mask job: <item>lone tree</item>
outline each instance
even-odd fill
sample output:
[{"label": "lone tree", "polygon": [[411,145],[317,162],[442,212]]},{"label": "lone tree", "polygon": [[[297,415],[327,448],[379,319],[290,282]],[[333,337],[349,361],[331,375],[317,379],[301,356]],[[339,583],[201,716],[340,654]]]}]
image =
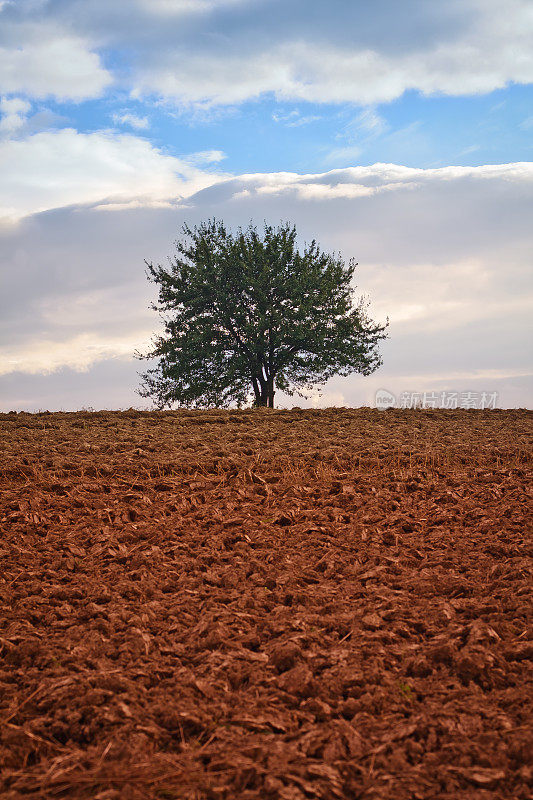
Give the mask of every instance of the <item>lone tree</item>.
[{"label": "lone tree", "polygon": [[146,262],[148,279],[159,286],[159,299],[151,306],[161,314],[165,327],[164,334],[155,338],[151,352],[136,355],[145,359],[159,358],[158,365],[144,373],[139,395],[153,398],[159,408],[176,404],[186,407],[244,405],[254,391],[254,405],[273,407],[276,387],[290,395],[323,383],[334,375],[347,375],[354,372],[370,375],[382,363],[377,348],[387,326],[374,323],[365,313],[367,305],[361,297],[354,306],[351,282],[356,265],[353,260],[346,266],[340,257],[322,252],[314,240],[300,252],[297,247],[295,227],[286,222],[275,229],[265,223],[262,236],[253,225],[232,235],[220,221],[210,220],[191,229],[186,225],[182,228],[183,238],[176,242],[177,253],[166,268]]}]

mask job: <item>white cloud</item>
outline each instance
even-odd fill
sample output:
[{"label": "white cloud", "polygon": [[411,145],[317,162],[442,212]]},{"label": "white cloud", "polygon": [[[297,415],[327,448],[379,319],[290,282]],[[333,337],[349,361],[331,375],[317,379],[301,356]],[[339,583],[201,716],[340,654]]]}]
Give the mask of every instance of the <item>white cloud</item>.
[{"label": "white cloud", "polygon": [[0,142],[0,166],[3,178],[0,188],[0,216],[15,219],[34,213],[72,204],[92,202],[130,202],[141,199],[144,204],[189,195],[203,187],[215,183],[218,177],[202,170],[189,161],[164,154],[145,140],[128,134],[119,135],[109,132],[79,133],[72,129],[64,129],[59,131],[38,133],[25,139]]},{"label": "white cloud", "polygon": [[222,150],[207,150],[205,151],[200,151],[187,157],[186,159],[188,163],[197,165],[213,163],[218,163],[224,160],[227,156]]},{"label": "white cloud", "polygon": [[143,117],[127,112],[117,113],[113,114],[113,121],[117,124],[125,125],[140,130],[144,130],[149,128],[149,122],[146,116]]},{"label": "white cloud", "polygon": [[465,179],[481,181],[495,179],[530,184],[533,180],[533,162],[518,162],[513,164],[487,165],[476,167],[459,167],[453,166],[434,169],[411,168],[393,164],[375,164],[371,166],[352,167],[314,174],[283,173],[255,174],[245,174],[238,179],[239,189],[235,190],[235,180],[230,185],[233,196],[270,195],[284,195],[291,194],[303,200],[351,198],[375,195],[400,190],[413,190],[424,185],[435,185],[460,179]]},{"label": "white cloud", "polygon": [[322,200],[343,198],[347,199],[368,196],[377,192],[374,188],[355,183],[342,183],[329,185],[320,183],[281,182],[275,185],[258,186],[254,190],[260,195],[277,195],[291,193],[304,200]]},{"label": "white cloud", "polygon": [[356,162],[366,145],[386,132],[389,127],[385,119],[372,107],[368,107],[361,110],[343,129],[335,138],[340,142],[344,142],[330,151],[323,160],[327,164],[337,164],[341,165]]},{"label": "white cloud", "polygon": [[43,339],[13,347],[0,347],[0,375],[21,371],[31,374],[49,374],[66,367],[77,371],[86,371],[96,363],[112,358],[131,357],[137,348],[145,349],[150,341],[151,331],[147,330],[144,334],[140,332],[130,337],[82,333],[65,340]]},{"label": "white cloud", "polygon": [[0,133],[4,133],[10,135],[17,131],[25,125],[27,116],[31,108],[31,104],[27,101],[21,98],[8,98],[4,97],[0,99]]},{"label": "white cloud", "polygon": [[284,124],[288,127],[295,128],[304,126],[323,118],[319,115],[306,115],[302,116],[299,110],[294,109],[289,112],[283,113],[272,113],[272,119],[276,122]]},{"label": "white cloud", "polygon": [[[426,334],[448,330],[452,324],[455,328],[472,325],[482,325],[485,320],[508,319],[515,315],[525,315],[533,300],[533,286],[521,292],[502,292],[501,280],[488,267],[483,257],[456,258],[447,263],[439,264],[429,262],[403,266],[399,277],[390,264],[366,263],[359,269],[359,279],[366,283],[372,283],[372,310],[381,320],[388,316],[396,331],[413,329],[422,325]],[[402,284],[410,288],[408,294],[402,291]],[[400,276],[401,284],[396,282]]]},{"label": "white cloud", "polygon": [[347,127],[349,131],[356,132],[362,131],[368,135],[375,136],[381,135],[388,129],[388,125],[385,119],[371,106],[362,110]]},{"label": "white cloud", "polygon": [[[520,0],[511,0],[502,19],[499,6],[492,2],[480,3],[472,0],[464,5],[464,20],[458,22],[453,34],[439,36],[439,12],[427,25],[435,27],[425,40],[418,41],[414,34],[398,29],[397,47],[393,48],[378,37],[361,38],[356,29],[349,43],[343,42],[342,17],[337,18],[339,30],[326,35],[318,26],[303,36],[300,32],[297,15],[277,34],[277,44],[273,45],[272,37],[263,39],[259,28],[251,49],[240,37],[238,18],[232,17],[236,31],[223,30],[228,42],[239,46],[211,49],[200,39],[190,51],[185,41],[178,49],[164,48],[147,55],[142,64],[136,64],[136,89],[140,95],[154,93],[174,98],[179,103],[235,104],[271,92],[280,100],[338,103],[349,102],[367,105],[392,101],[411,88],[426,94],[466,95],[489,92],[505,86],[510,82],[528,83],[533,81],[533,50],[530,45],[533,26],[533,8]],[[390,9],[389,26],[394,29],[396,14],[404,14],[399,5]]]},{"label": "white cloud", "polygon": [[19,93],[38,98],[53,96],[59,99],[79,101],[100,95],[113,81],[108,71],[101,66],[100,59],[84,36],[76,35],[53,24],[27,22],[3,23],[3,39],[0,43],[0,92],[8,94]]},{"label": "white cloud", "polygon": [[469,95],[488,92],[504,87],[511,81],[528,83],[533,81],[533,56],[524,46],[522,50],[507,43],[497,47],[493,59],[489,61],[484,48],[491,49],[497,42],[481,41],[474,45],[443,46],[433,51],[394,56],[368,49],[360,50],[297,41],[270,48],[262,52],[217,55],[213,54],[189,54],[178,63],[169,52],[163,63],[156,61],[137,68],[136,91],[139,96],[154,93],[170,97],[183,104],[205,103],[220,104],[234,104],[272,92],[278,100],[335,103],[351,102],[366,105],[389,102],[399,97],[408,89],[416,89],[425,94]]},{"label": "white cloud", "polygon": [[243,4],[252,0],[138,0],[140,6],[150,13],[155,13],[170,17],[177,16],[183,16],[193,14],[202,14],[226,6],[230,6]]},{"label": "white cloud", "polygon": [[325,156],[324,161],[327,164],[337,164],[339,165],[357,161],[363,151],[361,147],[354,144],[334,148]]}]

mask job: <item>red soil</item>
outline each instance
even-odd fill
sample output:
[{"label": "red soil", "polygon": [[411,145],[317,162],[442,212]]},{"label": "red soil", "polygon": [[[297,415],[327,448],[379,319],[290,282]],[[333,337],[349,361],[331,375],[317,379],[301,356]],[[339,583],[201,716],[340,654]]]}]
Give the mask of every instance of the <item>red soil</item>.
[{"label": "red soil", "polygon": [[153,412],[0,415],[3,456],[0,462],[0,795],[6,800],[33,798],[243,800],[492,798],[530,798],[532,785],[531,704],[532,691],[531,544],[527,529],[532,414],[524,411],[337,411]]}]

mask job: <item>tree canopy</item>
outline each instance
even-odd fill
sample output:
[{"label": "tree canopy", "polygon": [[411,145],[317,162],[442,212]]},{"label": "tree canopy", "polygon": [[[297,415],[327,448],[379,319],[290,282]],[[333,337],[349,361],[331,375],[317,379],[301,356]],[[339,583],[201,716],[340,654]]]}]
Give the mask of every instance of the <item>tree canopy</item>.
[{"label": "tree canopy", "polygon": [[324,384],[332,375],[372,374],[382,362],[377,348],[387,326],[374,323],[366,313],[368,305],[362,297],[355,301],[352,281],[357,264],[351,259],[347,265],[339,255],[324,253],[314,240],[299,250],[295,225],[286,222],[275,228],[265,223],[261,235],[252,224],[232,234],[221,221],[210,220],[192,228],[184,225],[173,256],[166,267],[146,262],[148,279],[158,286],[158,302],[152,306],[162,317],[165,333],[155,337],[151,351],[138,357],[159,360],[156,366],[146,371],[139,393],[154,400],[159,408],[176,405],[191,407],[245,405],[252,397],[255,405],[273,407],[276,388],[290,395]]}]

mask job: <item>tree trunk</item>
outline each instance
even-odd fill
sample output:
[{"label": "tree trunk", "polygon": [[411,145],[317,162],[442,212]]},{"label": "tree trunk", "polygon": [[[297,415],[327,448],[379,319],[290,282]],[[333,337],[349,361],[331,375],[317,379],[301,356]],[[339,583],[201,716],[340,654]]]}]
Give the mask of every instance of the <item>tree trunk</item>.
[{"label": "tree trunk", "polygon": [[258,406],[261,405],[261,393],[258,380],[254,377],[252,377],[252,380],[254,392],[255,397],[254,406]]},{"label": "tree trunk", "polygon": [[254,407],[267,407],[267,384],[263,377],[253,377],[253,385],[255,397],[254,403]]},{"label": "tree trunk", "polygon": [[272,377],[268,379],[267,386],[267,403],[269,408],[274,408],[274,398],[275,392],[273,383],[274,379]]},{"label": "tree trunk", "polygon": [[253,384],[255,396],[254,407],[265,407],[274,408],[274,398],[275,392],[273,383],[275,378],[269,376],[266,380],[261,378],[253,380]]}]

